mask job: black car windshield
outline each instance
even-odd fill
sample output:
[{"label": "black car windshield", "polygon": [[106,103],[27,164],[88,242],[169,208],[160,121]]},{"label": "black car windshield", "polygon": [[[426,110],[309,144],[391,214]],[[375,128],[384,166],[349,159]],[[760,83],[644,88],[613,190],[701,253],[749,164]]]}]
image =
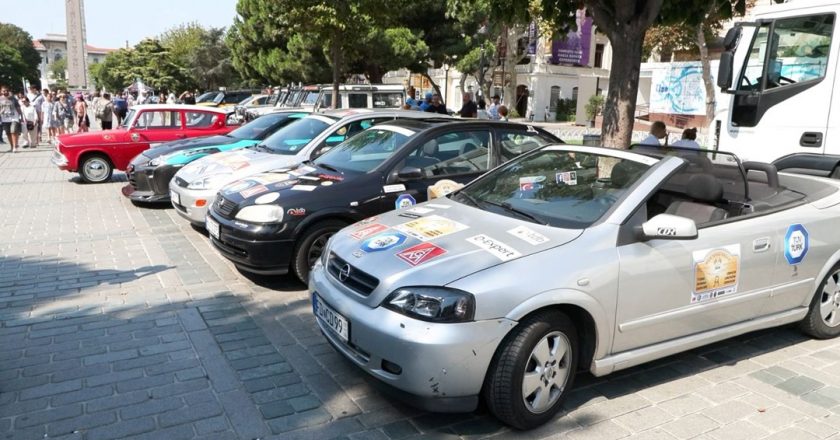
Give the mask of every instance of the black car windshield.
[{"label": "black car windshield", "polygon": [[455,200],[503,215],[562,228],[578,229],[588,227],[608,211],[656,160],[652,159],[637,161],[585,152],[564,150],[559,147],[551,147],[515,160],[478,179],[450,197]]},{"label": "black car windshield", "polygon": [[368,129],[354,136],[330,150],[315,160],[316,164],[344,172],[359,173],[365,173],[372,170],[394,155],[414,134],[410,129],[390,127],[376,127]]},{"label": "black car windshield", "polygon": [[218,103],[222,101],[224,94],[220,92],[208,92],[201,95],[197,98],[196,103],[210,103],[208,102]]},{"label": "black car windshield", "polygon": [[266,130],[281,124],[287,125],[297,119],[302,118],[305,114],[285,113],[269,114],[260,117],[228,133],[228,136],[238,139],[245,140],[258,140],[264,138]]},{"label": "black car windshield", "polygon": [[260,145],[269,149],[274,153],[284,155],[295,155],[311,141],[331,125],[324,116],[310,116],[302,118],[277,131],[263,141]]}]

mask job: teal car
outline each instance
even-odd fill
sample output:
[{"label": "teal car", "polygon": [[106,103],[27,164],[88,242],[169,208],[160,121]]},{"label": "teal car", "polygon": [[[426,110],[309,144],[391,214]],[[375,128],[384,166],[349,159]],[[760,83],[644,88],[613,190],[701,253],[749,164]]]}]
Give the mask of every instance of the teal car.
[{"label": "teal car", "polygon": [[271,113],[260,117],[225,135],[182,140],[166,143],[146,151],[134,158],[126,169],[128,184],[122,188],[122,194],[136,202],[154,203],[170,202],[169,182],[180,168],[189,163],[212,154],[251,147],[260,143],[270,135],[293,122],[305,117],[309,113],[297,110]]}]

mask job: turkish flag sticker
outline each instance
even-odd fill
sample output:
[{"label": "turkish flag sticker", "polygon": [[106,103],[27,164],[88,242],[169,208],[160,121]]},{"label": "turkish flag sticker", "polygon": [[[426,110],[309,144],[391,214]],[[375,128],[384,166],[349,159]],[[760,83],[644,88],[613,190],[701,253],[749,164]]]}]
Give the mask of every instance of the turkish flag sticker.
[{"label": "turkish flag sticker", "polygon": [[443,249],[429,242],[425,242],[404,250],[396,254],[397,257],[406,262],[412,266],[416,266],[441,255],[447,252]]}]

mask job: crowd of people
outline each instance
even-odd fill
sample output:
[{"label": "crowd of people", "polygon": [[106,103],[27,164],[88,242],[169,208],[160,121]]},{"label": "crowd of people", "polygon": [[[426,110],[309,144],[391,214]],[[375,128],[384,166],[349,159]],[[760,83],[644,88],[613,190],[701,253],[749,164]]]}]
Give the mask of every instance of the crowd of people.
[{"label": "crowd of people", "polygon": [[[508,121],[508,110],[506,106],[500,104],[500,96],[496,95],[492,97],[491,105],[487,107],[485,100],[480,98],[477,103],[474,100],[472,94],[464,92],[462,96],[462,107],[457,113],[463,118],[472,118]],[[422,101],[416,99],[416,90],[413,86],[409,86],[407,93],[407,97],[403,109],[443,114],[448,114],[448,110],[439,93],[427,92]]]}]

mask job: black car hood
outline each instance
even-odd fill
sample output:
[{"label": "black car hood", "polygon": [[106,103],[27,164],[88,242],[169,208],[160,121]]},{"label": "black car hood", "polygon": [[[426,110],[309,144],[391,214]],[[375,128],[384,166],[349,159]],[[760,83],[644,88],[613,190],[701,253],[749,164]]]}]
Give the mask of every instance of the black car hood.
[{"label": "black car hood", "polygon": [[168,142],[162,144],[154,148],[152,148],[144,152],[143,155],[151,159],[174,152],[197,147],[209,146],[224,145],[240,141],[240,139],[224,135],[217,135],[213,136],[186,139]]},{"label": "black car hood", "polygon": [[[306,163],[262,173],[234,182],[224,187],[220,191],[224,198],[236,203],[241,207],[249,205],[273,203],[277,200],[284,200],[290,197],[298,198],[311,196],[318,197],[322,193],[346,184],[349,177],[338,172],[328,170],[311,163]],[[269,196],[273,193],[278,193],[278,196]]]}]

